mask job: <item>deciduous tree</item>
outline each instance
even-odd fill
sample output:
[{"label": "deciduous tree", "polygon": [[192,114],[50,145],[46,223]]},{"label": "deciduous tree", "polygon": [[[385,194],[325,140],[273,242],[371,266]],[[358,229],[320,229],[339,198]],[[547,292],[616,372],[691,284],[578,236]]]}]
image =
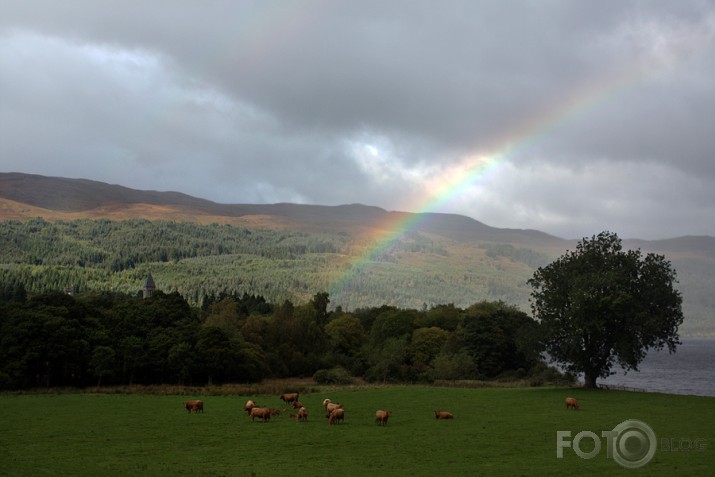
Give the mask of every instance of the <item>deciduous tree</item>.
[{"label": "deciduous tree", "polygon": [[679,343],[677,331],[683,320],[681,295],[675,287],[677,273],[663,256],[649,253],[644,256],[639,250],[623,250],[621,241],[615,233],[603,232],[589,239],[585,238],[577,244],[575,251],[569,251],[548,266],[539,268],[528,282],[532,287],[532,308],[534,316],[540,321],[540,338],[550,356],[569,371],[576,373],[584,373],[585,387],[595,388],[597,378],[606,378],[616,364],[627,370],[636,370],[650,348],[661,349],[666,346],[671,354]]}]

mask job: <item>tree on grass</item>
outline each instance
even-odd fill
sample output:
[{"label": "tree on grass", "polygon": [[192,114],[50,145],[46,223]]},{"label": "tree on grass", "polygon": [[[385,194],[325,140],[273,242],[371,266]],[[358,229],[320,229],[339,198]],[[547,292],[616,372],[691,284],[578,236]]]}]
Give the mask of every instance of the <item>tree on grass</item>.
[{"label": "tree on grass", "polygon": [[540,338],[546,352],[558,363],[572,373],[584,373],[584,388],[595,388],[597,378],[604,378],[613,373],[610,369],[617,364],[626,370],[636,370],[650,348],[661,349],[666,345],[670,353],[674,352],[679,342],[677,331],[683,320],[681,308],[682,298],[674,286],[677,281],[675,271],[663,256],[649,253],[643,256],[639,250],[624,251],[618,235],[608,232],[603,232],[589,239],[585,238],[577,244],[575,251],[569,251],[550,265],[538,268],[528,283],[533,288],[531,302],[533,314],[540,322]]}]

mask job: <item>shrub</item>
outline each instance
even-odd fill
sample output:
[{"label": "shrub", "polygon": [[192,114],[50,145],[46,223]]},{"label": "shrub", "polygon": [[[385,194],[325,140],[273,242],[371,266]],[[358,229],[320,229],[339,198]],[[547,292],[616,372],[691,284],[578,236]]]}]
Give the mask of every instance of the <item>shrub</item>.
[{"label": "shrub", "polygon": [[563,373],[554,367],[550,366],[543,362],[538,362],[530,371],[528,375],[531,386],[540,386],[546,384],[571,385],[576,382],[576,376],[571,373]]},{"label": "shrub", "polygon": [[344,385],[353,383],[353,378],[347,370],[340,366],[337,366],[331,369],[322,369],[315,372],[312,379],[318,384],[339,384]]}]

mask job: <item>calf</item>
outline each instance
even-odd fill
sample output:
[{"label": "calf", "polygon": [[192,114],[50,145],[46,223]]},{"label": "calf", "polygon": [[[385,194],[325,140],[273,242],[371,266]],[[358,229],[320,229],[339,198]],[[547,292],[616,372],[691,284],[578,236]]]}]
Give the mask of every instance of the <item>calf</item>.
[{"label": "calf", "polygon": [[260,418],[264,422],[269,422],[274,410],[270,408],[263,408],[255,407],[251,409],[250,414],[251,420],[254,421],[256,417]]},{"label": "calf", "polygon": [[335,403],[329,402],[325,404],[326,412],[326,418],[329,418],[330,415],[334,410],[339,409],[343,409],[343,405],[339,403]]},{"label": "calf", "polygon": [[453,419],[453,414],[449,412],[443,411],[435,410],[435,418],[438,419]]},{"label": "calf", "polygon": [[298,421],[307,421],[308,413],[307,409],[305,407],[301,407],[298,412],[297,417]]},{"label": "calf", "polygon": [[376,413],[375,422],[379,423],[378,424],[378,425],[385,426],[387,423],[388,419],[391,415],[391,411],[377,410]]},{"label": "calf", "polygon": [[572,397],[568,397],[564,400],[567,409],[571,408],[575,410],[579,410],[580,408],[578,404],[576,399]]},{"label": "calf", "polygon": [[299,396],[299,393],[284,393],[278,397],[286,403],[291,403],[298,400]]},{"label": "calf", "polygon": [[250,416],[250,412],[254,407],[258,407],[256,403],[252,400],[248,400],[246,404],[244,406],[244,411],[246,411]]},{"label": "calf", "polygon": [[191,400],[193,401],[188,401],[184,403],[185,408],[187,409],[188,413],[195,412],[193,413],[198,413],[200,410],[203,414],[204,409],[204,405],[203,401],[199,400]]},{"label": "calf", "polygon": [[329,416],[329,425],[337,424],[339,420],[340,421],[344,421],[344,410],[341,408],[337,408],[332,411]]}]

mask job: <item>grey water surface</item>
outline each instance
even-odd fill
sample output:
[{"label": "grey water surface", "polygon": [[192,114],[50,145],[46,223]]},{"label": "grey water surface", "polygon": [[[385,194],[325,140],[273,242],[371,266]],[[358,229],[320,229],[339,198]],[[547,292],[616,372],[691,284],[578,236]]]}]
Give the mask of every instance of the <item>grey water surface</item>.
[{"label": "grey water surface", "polygon": [[715,396],[715,340],[701,339],[681,339],[682,344],[677,347],[676,353],[670,355],[666,349],[658,351],[651,351],[640,365],[638,372],[630,371],[624,375],[624,371],[620,368],[612,369],[617,373],[607,378],[598,380],[598,385],[619,386],[652,392],[709,396]]}]

